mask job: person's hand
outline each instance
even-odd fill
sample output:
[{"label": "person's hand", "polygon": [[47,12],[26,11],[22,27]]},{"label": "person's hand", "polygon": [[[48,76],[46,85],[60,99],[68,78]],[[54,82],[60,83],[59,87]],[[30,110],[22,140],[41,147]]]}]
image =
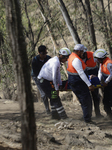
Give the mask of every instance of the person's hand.
[{"label": "person's hand", "polygon": [[93,85],[92,85],[88,87],[90,91],[94,91],[94,89],[95,89]]},{"label": "person's hand", "polygon": [[92,79],[92,78],[97,76],[93,75],[90,75],[90,79]]},{"label": "person's hand", "polygon": [[105,87],[109,84],[104,82],[102,83],[103,85],[103,87]]}]

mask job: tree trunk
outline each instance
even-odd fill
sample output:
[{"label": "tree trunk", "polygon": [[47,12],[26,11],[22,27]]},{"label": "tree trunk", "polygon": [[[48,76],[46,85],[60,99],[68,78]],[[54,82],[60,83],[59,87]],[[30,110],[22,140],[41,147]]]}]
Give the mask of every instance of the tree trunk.
[{"label": "tree trunk", "polygon": [[[54,46],[54,51],[55,49],[54,54],[54,55],[59,52],[58,51],[59,46],[56,41],[53,34],[52,35],[52,31],[50,29],[50,23],[48,19],[47,21],[47,26],[46,24],[47,30],[48,30],[50,34],[51,40]],[[66,68],[64,64],[63,65],[62,67],[65,73],[66,77],[68,76]],[[44,15],[42,13],[42,16],[44,20],[45,22],[46,20],[46,19]]]},{"label": "tree trunk", "polygon": [[[44,3],[42,4],[40,0],[36,0],[36,1],[39,6],[40,11],[43,19],[44,21],[45,23],[46,21],[46,26],[48,31],[50,34],[51,40],[54,46],[54,56],[56,54],[56,50],[59,46],[55,39],[55,37],[51,28],[51,25],[49,21],[48,17],[47,13],[48,15],[49,13],[48,12],[46,13],[45,9],[44,8],[43,4],[46,5]],[[50,11],[48,6],[48,2],[46,1],[47,7],[50,13]],[[45,7],[46,7],[46,6],[45,6]]]},{"label": "tree trunk", "polygon": [[[111,25],[112,15],[110,5],[111,1],[109,0],[108,1],[108,21],[107,19],[110,31],[110,35],[112,32],[112,23]],[[112,38],[112,35],[111,36]]]},{"label": "tree trunk", "polygon": [[12,97],[11,98],[10,87],[9,89],[10,85],[9,78],[11,77],[8,76],[9,72],[9,68],[7,66],[9,63],[6,49],[2,47],[5,47],[3,46],[4,42],[3,36],[1,31],[0,34],[0,53],[1,65],[0,65],[1,79],[3,84],[2,85],[3,94],[3,98],[7,99],[11,99]]},{"label": "tree trunk", "polygon": [[26,50],[26,45],[24,36],[23,31],[20,8],[19,0],[5,0],[6,8],[6,12],[7,28],[10,42],[11,50],[12,48],[12,53],[14,64],[15,76],[17,83],[18,94],[18,98],[20,103],[21,113],[21,130],[22,146],[22,150],[37,150],[36,145],[36,128],[34,111],[34,107],[32,99],[31,87],[30,78],[30,74],[29,70],[28,61]]},{"label": "tree trunk", "polygon": [[99,3],[102,10],[102,15],[103,27],[103,31],[105,38],[105,40],[109,50],[109,54],[112,60],[112,45],[111,47],[112,43],[110,42],[109,31],[107,24],[106,18],[106,14],[104,6],[103,0],[99,0]]},{"label": "tree trunk", "polygon": [[94,50],[98,49],[97,48],[96,39],[94,27],[92,17],[91,11],[90,2],[89,0],[85,0],[86,8],[88,19],[88,26],[91,39],[92,45],[93,43]]},{"label": "tree trunk", "polygon": [[72,21],[69,15],[64,3],[62,0],[57,0],[57,1],[59,5],[64,18],[70,32],[72,36],[73,40],[75,44],[81,43],[80,39],[76,30],[74,26],[73,25]]},{"label": "tree trunk", "polygon": [[[53,44],[54,48],[54,56],[56,52],[57,54],[58,52],[59,46],[55,39],[53,32],[51,29],[51,25],[49,21],[48,17],[45,13],[44,8],[42,5],[41,1],[40,0],[36,0],[36,1],[39,6],[40,11],[43,18],[44,22],[46,22],[46,26],[48,31],[50,34],[51,40]],[[65,73],[66,77],[68,76],[67,73],[67,71],[65,65],[62,66]],[[46,1],[47,5],[48,6],[48,1]],[[49,8],[48,10],[50,11]],[[47,7],[47,8],[48,8],[49,7]]]}]

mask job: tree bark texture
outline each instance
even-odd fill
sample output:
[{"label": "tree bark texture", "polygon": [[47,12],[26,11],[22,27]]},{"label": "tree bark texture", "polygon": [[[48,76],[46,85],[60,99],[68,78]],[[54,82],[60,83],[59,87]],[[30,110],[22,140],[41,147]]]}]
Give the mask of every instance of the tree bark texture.
[{"label": "tree bark texture", "polygon": [[44,21],[45,23],[46,21],[46,26],[48,31],[50,34],[51,40],[54,46],[54,53],[55,55],[55,51],[59,46],[56,40],[53,32],[51,26],[50,22],[48,16],[49,18],[48,14],[50,14],[50,10],[51,9],[48,9],[49,13],[48,11],[47,14],[45,9],[46,7],[45,5],[46,3],[47,7],[47,8],[49,8],[48,6],[50,5],[48,5],[48,1],[44,1],[46,2],[44,5],[44,3],[39,0],[36,0],[37,3],[39,7],[42,17]]},{"label": "tree bark texture", "polygon": [[1,30],[0,33],[0,60],[1,58],[0,72],[1,76],[0,74],[0,82],[2,78],[2,84],[3,82],[2,88],[3,94],[3,98],[7,99],[11,99],[12,98],[11,95],[9,85],[10,85],[9,78],[10,77],[7,77],[9,72],[9,68],[7,66],[9,63],[6,49],[3,48],[4,43],[4,39]]},{"label": "tree bark texture", "polygon": [[[55,39],[55,37],[51,28],[51,26],[50,22],[48,18],[48,15],[46,15],[45,10],[43,6],[44,5],[46,4],[43,4],[43,0],[41,3],[41,0],[36,0],[36,1],[39,6],[40,11],[43,18],[44,22],[46,22],[46,26],[48,31],[50,34],[51,40],[53,44],[54,48],[54,54],[57,53],[58,53],[59,45]],[[65,65],[63,65],[63,69],[67,78],[67,75],[68,77],[67,72]],[[49,5],[48,6],[48,1],[46,1],[47,9]],[[50,13],[50,9],[48,9],[49,11]]]},{"label": "tree bark texture", "polygon": [[36,127],[35,122],[34,107],[32,99],[31,87],[30,78],[30,74],[29,70],[28,61],[26,50],[26,46],[25,39],[23,33],[23,29],[22,25],[20,7],[19,0],[5,0],[6,10],[6,14],[7,26],[11,49],[12,49],[12,54],[14,62],[15,77],[17,82],[18,96],[20,104],[21,112],[21,130],[22,146],[22,150],[37,150],[36,145]]},{"label": "tree bark texture", "polygon": [[73,40],[75,44],[81,43],[80,39],[76,30],[74,26],[73,25],[72,21],[69,15],[64,3],[62,0],[57,0],[58,3],[60,7],[62,13],[65,21],[72,36]]},{"label": "tree bark texture", "polygon": [[86,10],[88,18],[88,26],[91,39],[92,45],[93,43],[94,51],[97,49],[96,38],[95,33],[94,26],[92,18],[91,8],[90,5],[90,1],[89,0],[85,0]]},{"label": "tree bark texture", "polygon": [[104,4],[103,0],[99,0],[99,2],[101,9],[102,13],[100,14],[102,14],[101,18],[102,16],[103,28],[103,32],[105,39],[107,45],[109,50],[109,54],[112,60],[112,43],[109,36],[109,30],[107,25],[106,14],[104,6]]}]

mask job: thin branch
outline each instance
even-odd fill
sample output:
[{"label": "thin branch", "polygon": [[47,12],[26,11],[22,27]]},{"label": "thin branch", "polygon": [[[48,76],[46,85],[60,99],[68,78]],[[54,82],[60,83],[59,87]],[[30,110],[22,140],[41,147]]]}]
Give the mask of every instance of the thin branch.
[{"label": "thin branch", "polygon": [[28,14],[27,8],[26,1],[24,0],[25,6],[25,11],[28,21],[29,30],[30,30],[32,36],[33,44],[34,42],[34,35],[32,29],[30,20]]},{"label": "thin branch", "polygon": [[35,48],[40,38],[41,33],[45,24],[47,23],[45,21],[41,28],[38,34],[36,41],[34,45],[34,49]]},{"label": "thin branch", "polygon": [[108,8],[108,5],[110,5],[112,2],[111,0],[106,7],[105,6],[105,10],[107,6]]},{"label": "thin branch", "polygon": [[30,41],[31,39],[28,32],[24,26],[23,28],[26,34],[26,37],[29,38]]}]

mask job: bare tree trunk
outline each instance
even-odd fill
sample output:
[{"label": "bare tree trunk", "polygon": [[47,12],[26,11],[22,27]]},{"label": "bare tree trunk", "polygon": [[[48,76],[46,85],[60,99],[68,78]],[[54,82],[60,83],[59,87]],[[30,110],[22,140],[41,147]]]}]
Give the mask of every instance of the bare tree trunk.
[{"label": "bare tree trunk", "polygon": [[[54,55],[56,50],[59,46],[57,42],[56,43],[55,37],[51,28],[51,25],[49,21],[47,13],[48,15],[49,13],[48,11],[46,14],[46,12],[43,5],[40,0],[36,0],[36,1],[39,6],[40,11],[43,19],[44,21],[45,23],[46,21],[46,26],[48,31],[50,34],[51,40],[54,46]],[[46,0],[48,10],[50,11],[48,6],[48,2]],[[44,5],[45,5],[45,4],[44,3]]]},{"label": "bare tree trunk", "polygon": [[69,15],[64,3],[63,0],[57,0],[58,3],[64,18],[70,32],[72,36],[73,40],[75,44],[80,43],[81,43],[80,39],[76,30],[74,26],[73,25],[72,21]]},{"label": "bare tree trunk", "polygon": [[[110,31],[111,34],[112,32],[112,26],[111,22],[112,18],[112,15],[110,7],[110,2],[112,1],[108,0],[108,10],[109,16],[108,14],[108,19],[107,19]],[[112,38],[112,35],[111,36]]]},{"label": "bare tree trunk", "polygon": [[53,44],[54,48],[54,56],[56,54],[56,50],[59,46],[56,41],[53,33],[51,30],[50,24],[49,20],[47,20],[42,12],[41,13],[41,14],[43,18],[44,22],[48,22],[46,24],[47,29],[50,34],[51,40]]},{"label": "bare tree trunk", "polygon": [[[54,46],[54,51],[55,49],[54,54],[55,56],[55,53],[58,53],[58,50],[59,46],[56,41],[53,34],[52,35],[52,31],[50,29],[50,23],[48,19],[47,21],[47,25],[46,26],[50,34],[51,40]],[[67,71],[65,65],[62,66],[62,67],[65,73],[66,77],[68,76]],[[46,19],[44,15],[42,13],[42,16],[44,20],[45,22],[46,20]]]},{"label": "bare tree trunk", "polygon": [[106,14],[104,6],[103,0],[99,0],[99,3],[102,10],[102,16],[103,28],[104,28],[103,32],[105,37],[106,43],[108,47],[109,51],[109,54],[112,60],[112,45],[111,47],[112,44],[110,40],[109,34],[109,30],[107,25]]},{"label": "bare tree trunk", "polygon": [[[40,0],[36,0],[36,1],[39,6],[41,14],[43,18],[44,22],[46,22],[46,26],[48,31],[50,34],[51,40],[53,44],[54,48],[54,54],[57,53],[58,53],[59,45],[56,41],[52,30],[51,27],[51,25],[49,21],[48,17],[45,13],[44,8],[42,5],[41,1]],[[63,65],[63,69],[67,78],[67,75],[68,77],[67,72],[65,65]],[[48,7],[48,1],[46,1],[47,5],[47,9]],[[49,12],[50,12],[50,11],[48,8]],[[49,14],[48,12],[47,14]],[[56,51],[56,52],[55,53],[55,51]]]},{"label": "bare tree trunk", "polygon": [[32,27],[28,13],[26,0],[24,0],[25,11],[28,22],[28,32],[24,27],[24,30],[26,34],[26,35],[29,40],[31,44],[31,56],[29,58],[29,64],[31,64],[32,59],[35,55],[35,48],[38,42],[42,31],[44,26],[44,24],[42,25],[38,34],[37,37],[34,37],[34,33],[33,32]]},{"label": "bare tree trunk", "polygon": [[[108,1],[108,9],[109,13],[107,19],[108,25],[106,26],[109,26],[109,33],[110,41],[112,41],[112,25],[111,21],[112,19],[112,15],[111,11],[110,6],[111,1],[109,0]],[[111,53],[112,49],[112,46],[110,48],[110,54],[112,60],[112,51]],[[112,42],[110,42],[111,46],[112,44]]]},{"label": "bare tree trunk", "polygon": [[86,10],[88,18],[88,26],[90,34],[92,45],[93,43],[94,49],[95,51],[97,48],[96,39],[94,27],[92,17],[91,11],[90,2],[89,0],[85,0],[86,8]]},{"label": "bare tree trunk", "polygon": [[9,85],[10,85],[9,81],[9,77],[7,77],[8,73],[8,69],[9,70],[7,66],[9,62],[8,59],[6,49],[3,49],[4,40],[3,37],[2,32],[0,32],[0,56],[1,62],[0,69],[3,86],[2,84],[3,96],[3,98],[7,99],[11,99],[11,95]]},{"label": "bare tree trunk", "polygon": [[14,64],[15,75],[17,83],[18,95],[19,100],[20,104],[21,112],[21,130],[22,146],[22,150],[37,150],[36,145],[36,128],[34,111],[34,107],[32,99],[31,87],[29,70],[28,61],[26,50],[26,45],[24,36],[23,31],[22,23],[21,18],[20,5],[19,0],[5,0],[6,6],[6,12],[7,28],[10,42],[11,50],[12,48],[12,53]]},{"label": "bare tree trunk", "polygon": [[85,6],[82,0],[80,0],[80,2],[82,5],[83,9],[85,13],[86,20],[88,20],[86,8],[85,10]]}]

